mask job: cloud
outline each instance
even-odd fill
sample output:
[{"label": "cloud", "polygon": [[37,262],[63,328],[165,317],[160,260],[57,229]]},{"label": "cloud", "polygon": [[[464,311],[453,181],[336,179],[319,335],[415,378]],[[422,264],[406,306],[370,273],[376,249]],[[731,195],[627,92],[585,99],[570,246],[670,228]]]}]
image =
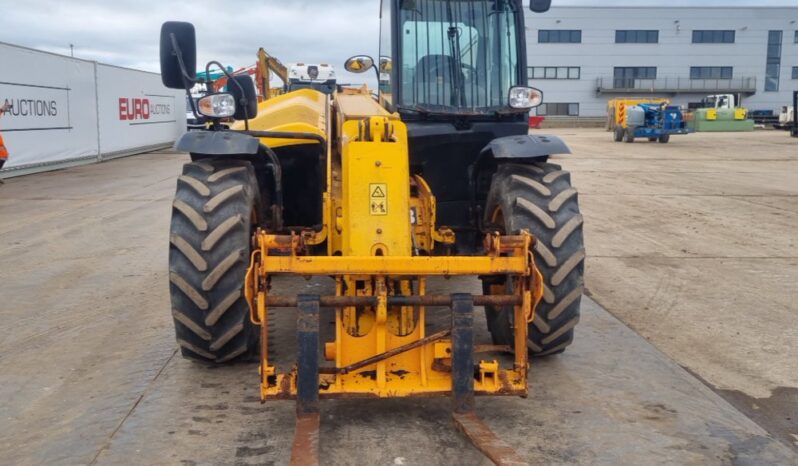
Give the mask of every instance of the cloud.
[{"label": "cloud", "polygon": [[3,26],[0,30],[0,41],[16,44],[68,55],[72,43],[76,57],[122,66],[158,72],[158,43],[160,26],[166,20],[192,21],[197,29],[198,62],[203,64],[213,58],[235,68],[255,64],[257,51],[260,46],[284,62],[331,63],[339,72],[339,80],[358,83],[371,80],[363,75],[349,75],[343,71],[343,62],[350,56],[360,53],[377,55],[379,31],[379,4],[376,0],[298,1],[205,1],[119,0],[112,2],[93,0],[70,2],[47,0],[14,1],[0,0],[0,9],[3,13]]},{"label": "cloud", "polygon": [[[379,29],[379,0],[228,0],[223,2],[203,0],[84,0],[67,2],[62,0],[0,0],[2,14],[1,41],[64,54],[70,54],[69,44],[73,44],[76,57],[122,66],[158,72],[158,42],[160,25],[166,20],[180,20],[193,22],[197,28],[199,63],[214,59],[235,68],[255,64],[257,48],[262,47],[284,62],[330,63],[337,68],[340,81],[352,83],[375,82],[373,75],[349,75],[342,70],[343,62],[351,55],[363,53],[377,56]],[[795,6],[795,0],[674,0],[670,4],[713,6],[773,5]],[[647,0],[554,0],[553,5],[601,5],[662,6],[661,1]]]}]

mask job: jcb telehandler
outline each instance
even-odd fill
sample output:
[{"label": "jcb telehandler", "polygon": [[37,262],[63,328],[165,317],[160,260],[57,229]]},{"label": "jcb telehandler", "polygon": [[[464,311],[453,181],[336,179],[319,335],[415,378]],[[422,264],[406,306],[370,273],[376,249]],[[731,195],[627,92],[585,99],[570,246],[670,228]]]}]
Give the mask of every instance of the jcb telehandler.
[{"label": "jcb telehandler", "polygon": [[[184,356],[217,364],[257,356],[262,399],[296,399],[297,419],[292,461],[297,464],[318,462],[319,399],[350,397],[452,396],[455,423],[481,451],[498,464],[524,463],[474,415],[474,395],[527,395],[528,357],[561,353],[571,342],[579,318],[584,256],[581,217],[569,174],[546,160],[550,155],[570,152],[557,136],[528,136],[528,111],[542,102],[541,91],[527,86],[524,14],[522,0],[382,0],[379,60],[363,55],[350,58],[344,67],[351,72],[376,72],[379,80],[378,98],[363,90],[344,90],[329,96],[306,88],[257,103],[250,77],[230,77],[229,91],[200,98],[195,111],[212,120],[208,130],[186,133],[175,146],[192,155],[178,180],[170,234],[170,289],[177,340]],[[196,64],[195,30],[190,23],[167,22],[161,30],[161,64],[163,83],[170,88],[192,88]],[[269,312],[291,312],[282,308],[296,308],[296,366],[279,372],[268,355]],[[332,277],[336,292],[331,296],[272,294],[270,278],[281,275]],[[430,276],[473,276],[482,279],[483,295],[426,293]],[[493,344],[474,345],[474,306],[484,307]],[[320,342],[319,315],[326,308],[334,318],[334,339]],[[445,312],[451,316],[446,328],[428,332],[429,314]],[[546,12],[550,0],[531,0],[532,11]],[[514,355],[509,359],[495,356],[503,351]]]}]

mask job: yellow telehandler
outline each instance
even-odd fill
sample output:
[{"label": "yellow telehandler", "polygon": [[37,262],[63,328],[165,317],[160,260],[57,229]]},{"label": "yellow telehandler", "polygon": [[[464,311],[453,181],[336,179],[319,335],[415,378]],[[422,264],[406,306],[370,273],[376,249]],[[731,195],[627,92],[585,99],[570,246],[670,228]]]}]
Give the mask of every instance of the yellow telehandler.
[{"label": "yellow telehandler", "polygon": [[[193,110],[212,121],[207,130],[186,133],[175,147],[192,155],[177,183],[170,234],[169,281],[177,341],[184,356],[216,365],[253,357],[258,359],[262,400],[296,399],[297,421],[291,463],[318,464],[319,400],[333,398],[451,396],[455,424],[475,446],[497,464],[525,463],[474,414],[474,395],[528,396],[528,357],[560,353],[572,342],[582,294],[584,249],[577,194],[566,171],[548,161],[548,156],[571,152],[558,137],[528,135],[528,111],[542,102],[542,92],[527,86],[524,11],[522,0],[382,0],[379,60],[363,55],[350,58],[344,68],[353,73],[375,73],[380,83],[377,98],[365,90],[346,89],[329,95],[305,88],[258,103],[251,77],[229,75],[228,92],[201,97]],[[167,22],[161,27],[161,79],[167,87],[191,89],[196,66],[195,30],[188,22]],[[269,356],[269,332],[281,332],[268,317],[275,312],[289,312],[296,308],[296,365],[280,372]],[[271,279],[280,275],[332,277],[336,293],[325,295],[272,293]],[[482,295],[428,293],[428,279],[434,277],[473,276],[482,279]],[[474,307],[483,307],[493,342],[477,345],[474,341]],[[320,342],[320,312],[334,316],[334,338]],[[432,314],[446,313],[447,326],[431,328]],[[550,0],[530,0],[532,11],[547,12]]]}]

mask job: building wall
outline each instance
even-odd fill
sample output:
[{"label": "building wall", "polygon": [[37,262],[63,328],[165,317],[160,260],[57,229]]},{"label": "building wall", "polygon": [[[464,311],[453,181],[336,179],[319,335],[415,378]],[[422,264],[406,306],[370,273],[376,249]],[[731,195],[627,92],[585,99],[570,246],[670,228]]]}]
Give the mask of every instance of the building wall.
[{"label": "building wall", "polygon": [[[798,28],[798,7],[697,8],[693,7],[553,7],[548,13],[534,14],[527,10],[526,15],[528,66],[577,66],[581,68],[580,80],[530,79],[530,84],[544,91],[544,101],[552,103],[579,103],[579,116],[604,116],[608,99],[631,94],[597,93],[597,78],[612,81],[615,66],[657,66],[657,78],[690,80],[690,66],[733,66],[733,79],[752,77],[756,79],[756,93],[743,95],[742,104],[750,110],[778,110],[791,101],[792,91],[798,89],[798,79],[792,79],[792,67],[798,67],[798,44],[795,39]],[[783,30],[779,92],[764,92],[769,30]],[[615,44],[615,30],[659,30],[659,44]],[[692,44],[692,30],[735,30],[734,44]],[[538,43],[538,32],[542,29],[582,30],[582,43]],[[649,94],[643,91],[636,95],[653,95],[670,97],[677,104],[686,106],[688,102],[697,101],[707,94],[726,93],[710,91],[705,93],[687,94]]]},{"label": "building wall", "polygon": [[108,158],[144,152],[153,148],[170,145],[186,131],[185,108],[185,91],[164,88],[159,74],[117,67],[0,42],[0,106],[8,104],[10,110],[0,118],[0,128],[9,156],[0,176],[13,176],[85,163],[98,162]]}]

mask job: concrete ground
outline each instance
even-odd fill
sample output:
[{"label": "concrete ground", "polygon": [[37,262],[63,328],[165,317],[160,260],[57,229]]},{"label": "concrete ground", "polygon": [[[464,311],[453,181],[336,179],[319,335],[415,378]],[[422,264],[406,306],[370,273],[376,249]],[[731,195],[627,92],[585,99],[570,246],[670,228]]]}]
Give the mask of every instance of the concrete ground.
[{"label": "concrete ground", "polygon": [[614,143],[610,134],[599,130],[559,131],[575,151],[561,163],[572,171],[584,216],[587,254],[586,288],[599,303],[681,365],[696,374],[728,400],[789,444],[798,447],[798,283],[798,141],[781,130],[750,133],[701,133],[672,138],[667,145],[638,140],[635,144]]},{"label": "concrete ground", "polygon": [[[478,399],[478,412],[495,431],[536,464],[796,464],[798,454],[773,437],[784,433],[753,415],[756,424],[679,365],[684,366],[714,386],[759,398],[794,390],[795,364],[795,256],[789,259],[795,226],[795,144],[778,138],[776,133],[759,133],[731,141],[718,135],[691,135],[667,145],[614,145],[605,132],[561,131],[577,153],[559,161],[574,172],[585,215],[588,252],[587,285],[595,299],[647,338],[643,339],[593,301],[586,298],[576,343],[565,354],[534,363],[531,376],[533,395],[528,399]],[[258,403],[256,365],[209,369],[176,356],[168,299],[166,251],[171,197],[183,154],[151,154],[7,181],[0,189],[0,455],[9,464],[285,464],[293,432],[293,406],[291,402]],[[485,464],[483,457],[452,428],[445,399],[324,401],[321,448],[325,464]],[[435,282],[439,291],[479,290],[474,279]],[[327,284],[280,281],[277,290],[319,289]],[[278,359],[290,361],[290,330]],[[745,143],[748,161],[730,149]],[[785,411],[763,403],[759,408],[783,415]],[[479,319],[478,336],[485,341],[487,332]],[[784,424],[795,433],[795,420]]]}]

